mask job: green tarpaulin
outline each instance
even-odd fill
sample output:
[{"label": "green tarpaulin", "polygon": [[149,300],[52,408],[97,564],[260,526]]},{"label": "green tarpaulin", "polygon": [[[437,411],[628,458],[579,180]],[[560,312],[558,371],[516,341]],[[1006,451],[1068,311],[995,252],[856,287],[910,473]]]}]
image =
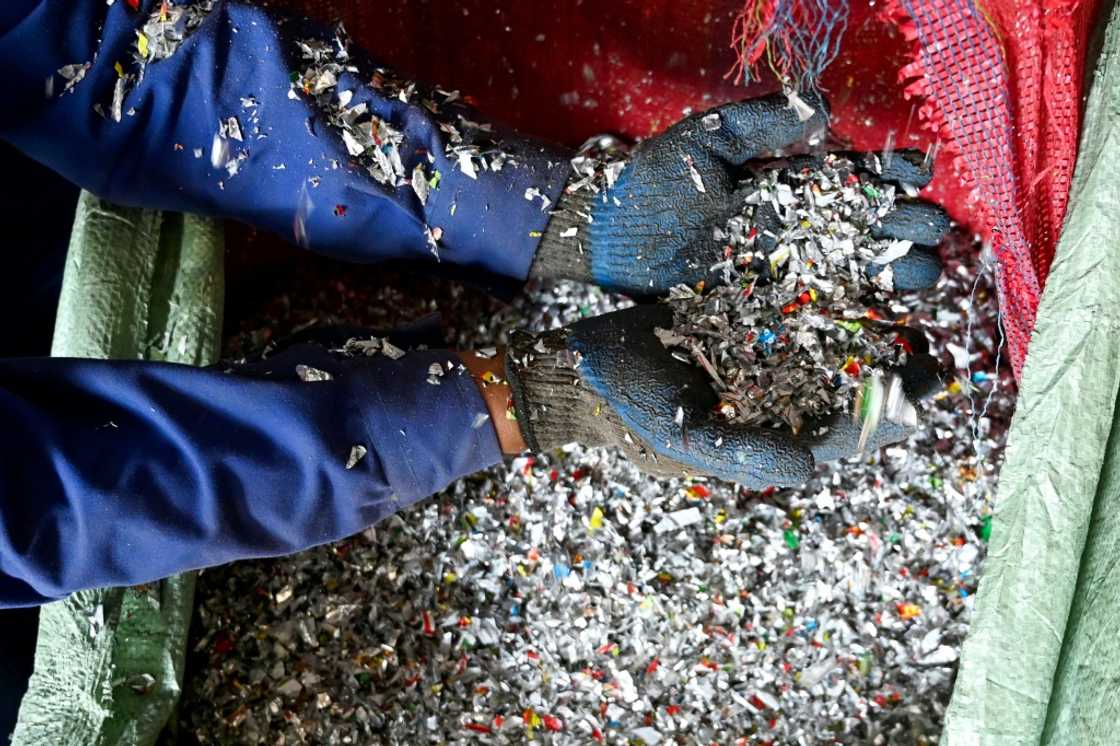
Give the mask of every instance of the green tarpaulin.
[{"label": "green tarpaulin", "polygon": [[942,741],[948,744],[1120,744],[1120,628],[1120,423],[1117,394],[1120,389],[1120,67],[1120,26],[1114,9],[1091,88],[1068,215],[1038,313],[1001,475],[990,552],[985,564]]},{"label": "green tarpaulin", "polygon": [[[200,218],[113,206],[83,192],[79,202],[67,260],[52,349],[53,356],[157,360],[202,365],[216,361],[221,346],[224,238],[221,224]],[[182,683],[185,646],[193,602],[194,575],[187,574],[138,588],[86,591],[42,608],[34,674],[22,704],[13,742],[16,746],[78,746],[155,743],[175,709]]]}]

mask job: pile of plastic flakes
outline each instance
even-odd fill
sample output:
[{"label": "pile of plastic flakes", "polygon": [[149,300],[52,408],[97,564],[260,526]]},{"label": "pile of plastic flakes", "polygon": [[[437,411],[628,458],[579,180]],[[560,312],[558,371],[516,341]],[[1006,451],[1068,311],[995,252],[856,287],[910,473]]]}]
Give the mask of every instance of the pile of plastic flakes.
[{"label": "pile of plastic flakes", "polygon": [[[679,358],[707,370],[721,399],[715,416],[753,427],[787,426],[797,433],[806,422],[847,411],[870,411],[854,402],[894,403],[890,417],[910,416],[897,375],[884,384],[884,370],[903,363],[907,353],[888,324],[881,323],[893,285],[889,263],[910,251],[911,242],[873,238],[870,231],[894,205],[895,190],[842,156],[828,155],[810,166],[760,170],[738,186],[745,196],[742,208],[714,237],[713,271],[722,273],[723,284],[701,291],[683,285],[671,290],[669,301],[675,315],[672,329],[657,330],[662,341]],[[881,268],[870,281],[864,273],[868,264]],[[880,412],[867,421],[878,422]]]},{"label": "pile of plastic flakes", "polygon": [[[332,744],[519,743],[923,744],[936,742],[990,529],[990,513],[1004,436],[1014,402],[1009,372],[998,366],[995,295],[986,272],[977,280],[976,247],[962,243],[945,251],[946,276],[935,290],[899,300],[916,311],[903,321],[926,331],[940,360],[958,376],[921,411],[924,426],[908,441],[858,459],[820,466],[814,479],[800,488],[757,493],[714,481],[653,480],[610,450],[576,448],[524,458],[463,480],[360,535],[289,558],[242,563],[202,573],[180,725],[202,743]],[[537,287],[505,307],[450,282],[423,286],[424,297],[386,281],[384,270],[355,269],[275,304],[233,342],[244,349],[313,318],[379,325],[430,310],[432,296],[458,325],[447,341],[478,346],[499,343],[509,327],[549,328],[617,307],[620,301],[593,288],[565,283]]]}]

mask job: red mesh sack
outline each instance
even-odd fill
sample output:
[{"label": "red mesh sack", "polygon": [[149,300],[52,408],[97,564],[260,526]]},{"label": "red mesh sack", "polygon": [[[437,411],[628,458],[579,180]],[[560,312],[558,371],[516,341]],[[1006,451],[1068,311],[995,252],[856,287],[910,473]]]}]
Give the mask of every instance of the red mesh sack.
[{"label": "red mesh sack", "polygon": [[1046,280],[1065,213],[1077,152],[1086,57],[1091,29],[1099,9],[1097,0],[990,0],[981,5],[965,0],[900,0],[893,5],[893,15],[915,47],[914,60],[902,70],[908,93],[925,98],[922,114],[956,154],[959,173],[977,201],[977,225],[988,234],[999,265],[998,282],[1003,323],[1016,376],[1021,373],[1041,293]]}]

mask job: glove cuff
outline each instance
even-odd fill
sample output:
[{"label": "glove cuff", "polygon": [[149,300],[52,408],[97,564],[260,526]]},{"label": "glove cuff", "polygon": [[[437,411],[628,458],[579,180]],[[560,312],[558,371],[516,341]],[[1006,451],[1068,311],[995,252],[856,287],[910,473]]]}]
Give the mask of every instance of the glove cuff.
[{"label": "glove cuff", "polygon": [[587,421],[608,408],[602,398],[584,386],[576,370],[578,355],[569,351],[566,344],[567,330],[560,329],[535,336],[519,331],[513,333],[507,352],[506,363],[506,377],[511,387],[517,420],[526,443],[531,451],[543,452],[574,442],[592,446],[611,442],[596,427],[587,427]]},{"label": "glove cuff", "polygon": [[619,448],[631,461],[645,472],[663,477],[678,477],[692,470],[677,461],[657,454],[651,447],[635,435],[605,399],[584,385],[578,372],[579,356],[567,348],[567,329],[559,329],[536,336],[520,331],[512,333],[506,356],[506,376],[512,391],[517,420],[528,449],[537,453],[550,451],[571,443],[592,447],[607,446]]},{"label": "glove cuff", "polygon": [[566,279],[592,283],[591,260],[588,231],[592,202],[590,190],[584,189],[570,195],[566,187],[561,193],[549,222],[544,231],[529,271],[529,277],[539,279]]}]

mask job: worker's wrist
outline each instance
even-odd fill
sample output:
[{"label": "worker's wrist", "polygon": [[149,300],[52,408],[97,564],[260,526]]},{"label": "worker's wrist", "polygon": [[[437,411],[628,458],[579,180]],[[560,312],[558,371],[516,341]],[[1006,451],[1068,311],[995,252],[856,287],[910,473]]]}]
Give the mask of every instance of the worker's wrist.
[{"label": "worker's wrist", "polygon": [[508,455],[518,454],[526,450],[526,443],[515,417],[510,384],[506,377],[506,353],[504,348],[500,348],[495,354],[485,356],[476,352],[466,351],[460,352],[460,358],[474,380],[487,407],[489,418],[499,442],[502,452]]},{"label": "worker's wrist", "polygon": [[514,332],[507,352],[506,375],[510,383],[516,415],[529,451],[542,452],[573,442],[579,442],[585,445],[598,445],[602,443],[597,434],[586,432],[580,427],[580,413],[602,411],[602,402],[595,399],[595,394],[582,386],[576,367],[577,357],[566,349],[566,329],[558,329],[535,336],[522,331]]}]

